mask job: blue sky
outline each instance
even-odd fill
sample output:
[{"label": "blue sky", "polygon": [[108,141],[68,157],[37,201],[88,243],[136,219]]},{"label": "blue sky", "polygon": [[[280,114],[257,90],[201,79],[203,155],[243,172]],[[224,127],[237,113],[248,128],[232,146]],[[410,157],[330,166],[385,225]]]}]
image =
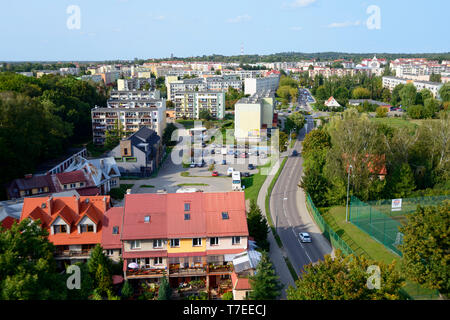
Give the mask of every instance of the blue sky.
[{"label": "blue sky", "polygon": [[[178,57],[194,56],[214,54],[239,55],[243,43],[245,54],[266,54],[291,51],[308,53],[330,51],[363,53],[382,52],[397,53],[450,52],[448,11],[450,13],[450,1],[438,0],[371,0],[367,1],[345,0],[230,0],[223,1],[185,0],[160,1],[148,0],[16,0],[12,1],[0,0],[4,3],[0,12],[0,61],[42,60],[95,60],[169,57],[171,53]],[[366,11],[370,5],[376,5],[380,10],[381,24],[379,29],[369,29],[366,23],[370,15]],[[71,15],[66,12],[70,4],[80,7],[80,29],[69,29],[66,24]]]}]

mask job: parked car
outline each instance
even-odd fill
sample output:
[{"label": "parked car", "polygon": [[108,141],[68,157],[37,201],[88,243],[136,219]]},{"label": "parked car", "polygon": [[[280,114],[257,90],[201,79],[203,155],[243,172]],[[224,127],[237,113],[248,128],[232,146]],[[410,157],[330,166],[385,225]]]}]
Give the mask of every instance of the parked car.
[{"label": "parked car", "polygon": [[244,172],[243,175],[245,177],[250,177],[251,176],[249,172]]},{"label": "parked car", "polygon": [[215,150],[213,148],[211,151],[212,156],[213,155],[215,154]]},{"label": "parked car", "polygon": [[195,168],[196,166],[195,162],[191,162],[190,167],[191,168]]},{"label": "parked car", "polygon": [[226,153],[229,155],[233,155],[234,153],[234,151],[232,150],[230,150]]},{"label": "parked car", "polygon": [[299,233],[299,237],[301,242],[304,243],[310,243],[312,242],[311,238],[309,234],[305,232],[301,233]]},{"label": "parked car", "polygon": [[293,150],[292,155],[294,157],[298,156],[298,151],[297,150]]},{"label": "parked car", "polygon": [[227,165],[226,160],[222,160],[222,165],[226,165],[226,163]]},{"label": "parked car", "polygon": [[220,174],[216,171],[213,171],[212,174],[213,177],[218,177],[219,175]]},{"label": "parked car", "polygon": [[253,164],[249,164],[248,166],[248,170],[254,170],[255,168]]}]

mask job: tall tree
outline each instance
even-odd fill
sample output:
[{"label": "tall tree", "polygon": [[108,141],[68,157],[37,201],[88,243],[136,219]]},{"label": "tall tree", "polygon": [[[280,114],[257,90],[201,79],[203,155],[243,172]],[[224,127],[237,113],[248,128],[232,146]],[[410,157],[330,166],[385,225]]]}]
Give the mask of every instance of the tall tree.
[{"label": "tall tree", "polygon": [[161,280],[159,289],[158,294],[158,300],[170,300],[171,296],[171,289],[168,281],[166,276],[164,276]]},{"label": "tall tree", "polygon": [[[400,289],[403,285],[403,280],[399,274],[395,269],[395,264],[387,265],[358,256],[351,255],[345,256],[338,249],[334,259],[329,255],[325,256],[323,261],[305,266],[300,279],[296,283],[297,288],[289,287],[287,291],[287,296],[288,300],[397,300],[401,299]],[[379,283],[368,270],[369,266],[378,266],[380,271],[379,276]]]},{"label": "tall tree", "polygon": [[269,227],[266,218],[262,215],[261,210],[254,199],[251,199],[249,211],[247,214],[247,220],[249,235],[253,237],[260,248],[268,252],[271,246],[267,240],[267,236],[269,231]]},{"label": "tall tree", "polygon": [[281,290],[283,287],[279,281],[268,255],[266,252],[263,252],[260,262],[259,262],[255,272],[255,275],[250,277],[250,283],[252,291],[250,292],[249,297],[250,300],[274,300],[280,296]]},{"label": "tall tree", "polygon": [[417,90],[413,83],[409,83],[403,87],[400,91],[399,93],[401,100],[402,106],[407,107],[414,105],[416,102],[416,98]]},{"label": "tall tree", "polygon": [[421,207],[419,206],[414,214],[408,216],[408,223],[399,230],[404,234],[401,248],[403,255],[403,266],[405,273],[410,279],[426,286],[431,289],[438,289],[441,295],[448,297],[450,286],[450,254],[449,250],[450,246],[450,201],[438,206]]}]

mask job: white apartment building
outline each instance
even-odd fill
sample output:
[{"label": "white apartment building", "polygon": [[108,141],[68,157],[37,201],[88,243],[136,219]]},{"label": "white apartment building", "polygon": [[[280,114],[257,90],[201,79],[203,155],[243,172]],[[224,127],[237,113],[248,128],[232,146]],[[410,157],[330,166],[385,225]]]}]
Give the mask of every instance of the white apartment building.
[{"label": "white apartment building", "polygon": [[106,131],[115,129],[118,123],[124,132],[133,133],[145,126],[153,130],[161,137],[166,125],[166,99],[141,99],[139,100],[108,100],[108,107],[104,108],[97,106],[91,110],[93,137],[94,144],[104,144],[106,136]]},{"label": "white apartment building", "polygon": [[155,78],[133,78],[131,79],[118,79],[117,82],[117,89],[120,91],[142,90],[143,90],[147,83],[153,91],[156,87],[156,82]]},{"label": "white apartment building", "polygon": [[435,98],[440,98],[439,93],[440,88],[444,85],[441,83],[425,81],[417,81],[409,80],[401,78],[389,76],[385,76],[384,78],[383,76],[383,87],[388,88],[391,92],[397,85],[401,84],[405,85],[412,82],[417,89],[417,91],[421,91],[423,89],[427,89],[431,91]]},{"label": "white apartment building", "polygon": [[259,93],[257,92],[272,91],[276,91],[279,85],[280,77],[279,75],[271,75],[266,77],[260,78],[249,78],[245,79],[244,85],[245,89],[245,94],[253,95]]},{"label": "white apartment building", "polygon": [[110,96],[110,101],[113,100],[149,100],[153,99],[155,100],[160,99],[160,91],[158,90],[135,90],[131,91],[131,90],[122,91],[116,90],[112,90]]},{"label": "white apartment building", "polygon": [[173,102],[175,106],[175,115],[177,119],[183,118],[184,117],[188,119],[199,119],[199,115],[202,110],[208,110],[213,117],[217,119],[223,119],[225,114],[225,92],[203,91],[180,91],[173,94]]}]

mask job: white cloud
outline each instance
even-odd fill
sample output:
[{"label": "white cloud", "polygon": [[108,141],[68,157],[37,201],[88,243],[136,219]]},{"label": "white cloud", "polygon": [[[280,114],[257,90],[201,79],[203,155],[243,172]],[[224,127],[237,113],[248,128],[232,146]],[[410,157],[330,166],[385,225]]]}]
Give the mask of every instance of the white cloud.
[{"label": "white cloud", "polygon": [[294,7],[306,7],[316,2],[318,0],[296,0],[292,2],[287,6]]},{"label": "white cloud", "polygon": [[162,15],[160,15],[153,18],[156,20],[160,20],[160,21],[165,19],[166,17]]},{"label": "white cloud", "polygon": [[350,27],[359,26],[361,25],[361,21],[357,20],[359,21],[351,22],[352,21],[341,22],[335,22],[328,25],[328,28],[341,28]]},{"label": "white cloud", "polygon": [[251,20],[252,17],[250,15],[246,14],[243,15],[239,16],[238,16],[234,18],[231,18],[226,21],[229,23],[236,23],[245,22]]},{"label": "white cloud", "polygon": [[303,30],[303,28],[298,26],[297,26],[290,27],[290,30],[295,31],[299,31]]}]

